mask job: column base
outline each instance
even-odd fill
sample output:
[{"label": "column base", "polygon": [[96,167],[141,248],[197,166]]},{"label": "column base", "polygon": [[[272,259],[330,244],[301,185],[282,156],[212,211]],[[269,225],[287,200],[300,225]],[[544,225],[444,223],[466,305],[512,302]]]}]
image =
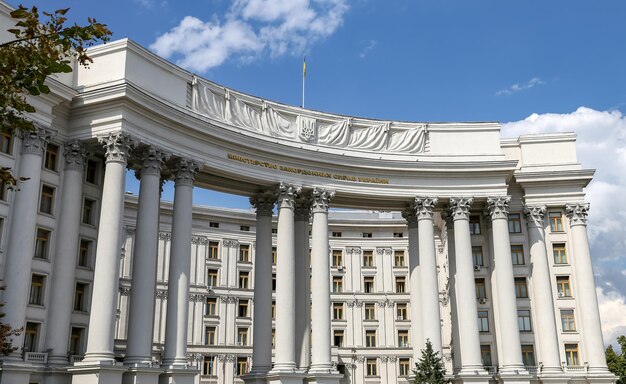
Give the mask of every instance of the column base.
[{"label": "column base", "polygon": [[587,375],[587,382],[595,384],[613,384],[617,382],[617,377],[607,369],[603,369],[599,371],[594,371],[590,369]]},{"label": "column base", "polygon": [[167,368],[164,373],[161,369],[161,373],[158,379],[158,384],[194,384],[196,378],[199,374],[199,371],[197,369],[189,368]]},{"label": "column base", "polygon": [[566,373],[561,372],[560,374],[552,373],[539,375],[538,378],[542,384],[567,384],[571,381],[570,380]]},{"label": "column base", "polygon": [[331,369],[330,372],[325,373],[315,372],[309,372],[309,375],[306,377],[305,382],[307,384],[338,384],[343,377],[343,375],[338,372]]},{"label": "column base", "polygon": [[241,377],[245,384],[267,384],[267,372],[249,372],[248,374],[241,376]]},{"label": "column base", "polygon": [[521,367],[522,368],[513,368],[501,369],[496,376],[497,380],[501,383],[512,384],[529,384],[533,376],[529,374],[525,368]]},{"label": "column base", "polygon": [[480,367],[470,368],[464,368],[458,373],[456,377],[455,382],[460,384],[465,383],[487,383],[491,380],[493,376],[488,373],[481,365]]},{"label": "column base", "polygon": [[128,370],[123,376],[122,380],[122,384],[158,384],[159,380],[159,375],[163,373],[163,369],[156,367],[135,366],[128,368]]},{"label": "column base", "polygon": [[20,364],[14,363],[10,361],[4,361],[0,370],[0,384],[29,384],[30,382],[31,373],[33,369],[32,365]]},{"label": "column base", "polygon": [[80,362],[71,367],[68,368],[68,372],[72,374],[72,384],[118,384],[122,383],[122,376],[128,368],[118,365],[103,363],[98,363]]},{"label": "column base", "polygon": [[298,372],[270,371],[267,375],[267,384],[303,384],[306,374]]}]

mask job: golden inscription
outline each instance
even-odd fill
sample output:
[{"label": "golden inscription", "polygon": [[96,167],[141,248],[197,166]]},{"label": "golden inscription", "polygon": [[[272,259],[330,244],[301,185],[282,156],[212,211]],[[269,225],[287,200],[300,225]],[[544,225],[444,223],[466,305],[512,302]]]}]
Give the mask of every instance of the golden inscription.
[{"label": "golden inscription", "polygon": [[226,158],[246,164],[270,169],[274,169],[286,172],[332,179],[365,183],[384,184],[389,184],[389,180],[385,178],[357,177],[353,176],[337,174],[319,171],[310,170],[292,167],[281,166],[276,164],[257,160],[229,153],[228,153]]}]

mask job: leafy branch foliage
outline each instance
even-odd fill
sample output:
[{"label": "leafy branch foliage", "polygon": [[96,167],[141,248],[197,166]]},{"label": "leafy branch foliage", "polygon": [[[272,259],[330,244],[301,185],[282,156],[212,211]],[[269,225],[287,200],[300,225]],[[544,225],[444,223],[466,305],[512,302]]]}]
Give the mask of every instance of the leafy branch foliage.
[{"label": "leafy branch foliage", "polygon": [[439,352],[433,350],[432,343],[427,339],[425,349],[421,349],[421,356],[418,362],[416,362],[413,372],[415,376],[414,384],[447,384],[451,381],[445,377],[446,373],[444,364]]},{"label": "leafy branch foliage", "polygon": [[611,344],[606,350],[606,358],[608,367],[610,371],[618,377],[617,384],[626,384],[626,336],[623,335],[616,338],[622,352],[619,354],[614,350]]},{"label": "leafy branch foliage", "polygon": [[[2,312],[0,312],[0,353],[6,356],[10,354],[18,349],[18,347],[14,347],[12,343],[12,336],[16,336],[20,335],[23,329],[14,329],[9,325],[2,322],[2,318],[6,315]],[[0,291],[4,291],[6,287],[0,285]],[[4,305],[0,303],[0,308]]]}]

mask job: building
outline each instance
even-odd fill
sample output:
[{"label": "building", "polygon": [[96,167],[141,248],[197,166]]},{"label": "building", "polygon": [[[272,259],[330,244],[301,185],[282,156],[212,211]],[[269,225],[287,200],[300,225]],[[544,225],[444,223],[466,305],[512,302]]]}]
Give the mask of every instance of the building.
[{"label": "building", "polygon": [[[577,162],[573,134],[533,135],[501,140],[499,123],[422,123],[388,122],[329,114],[274,103],[231,90],[198,77],[156,56],[131,41],[121,40],[91,49],[94,65],[50,80],[51,94],[33,100],[38,112],[32,116],[36,131],[1,136],[0,163],[26,179],[16,191],[1,190],[0,217],[5,322],[25,331],[13,341],[22,348],[3,359],[0,381],[4,383],[233,383],[404,383],[426,339],[443,355],[449,374],[458,382],[615,382],[606,365],[586,227],[584,189],[594,174]],[[249,196],[253,210],[243,211],[192,206],[193,188],[206,188]],[[139,197],[124,194],[127,167],[136,170],[141,179]],[[160,185],[169,179],[175,183],[174,203],[160,203]],[[361,209],[366,211],[329,211],[329,207]],[[4,30],[9,8],[2,4]]]}]

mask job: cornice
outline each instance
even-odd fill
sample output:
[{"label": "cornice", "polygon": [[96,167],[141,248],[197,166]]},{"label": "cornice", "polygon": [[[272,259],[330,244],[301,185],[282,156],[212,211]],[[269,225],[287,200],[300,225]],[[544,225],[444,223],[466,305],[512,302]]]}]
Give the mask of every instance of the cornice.
[{"label": "cornice", "polygon": [[595,173],[595,169],[583,169],[579,170],[566,170],[552,171],[530,172],[516,171],[514,174],[515,181],[523,186],[533,184],[545,184],[554,185],[558,184],[562,185],[567,184],[571,184],[582,185],[584,188],[591,181]]}]

